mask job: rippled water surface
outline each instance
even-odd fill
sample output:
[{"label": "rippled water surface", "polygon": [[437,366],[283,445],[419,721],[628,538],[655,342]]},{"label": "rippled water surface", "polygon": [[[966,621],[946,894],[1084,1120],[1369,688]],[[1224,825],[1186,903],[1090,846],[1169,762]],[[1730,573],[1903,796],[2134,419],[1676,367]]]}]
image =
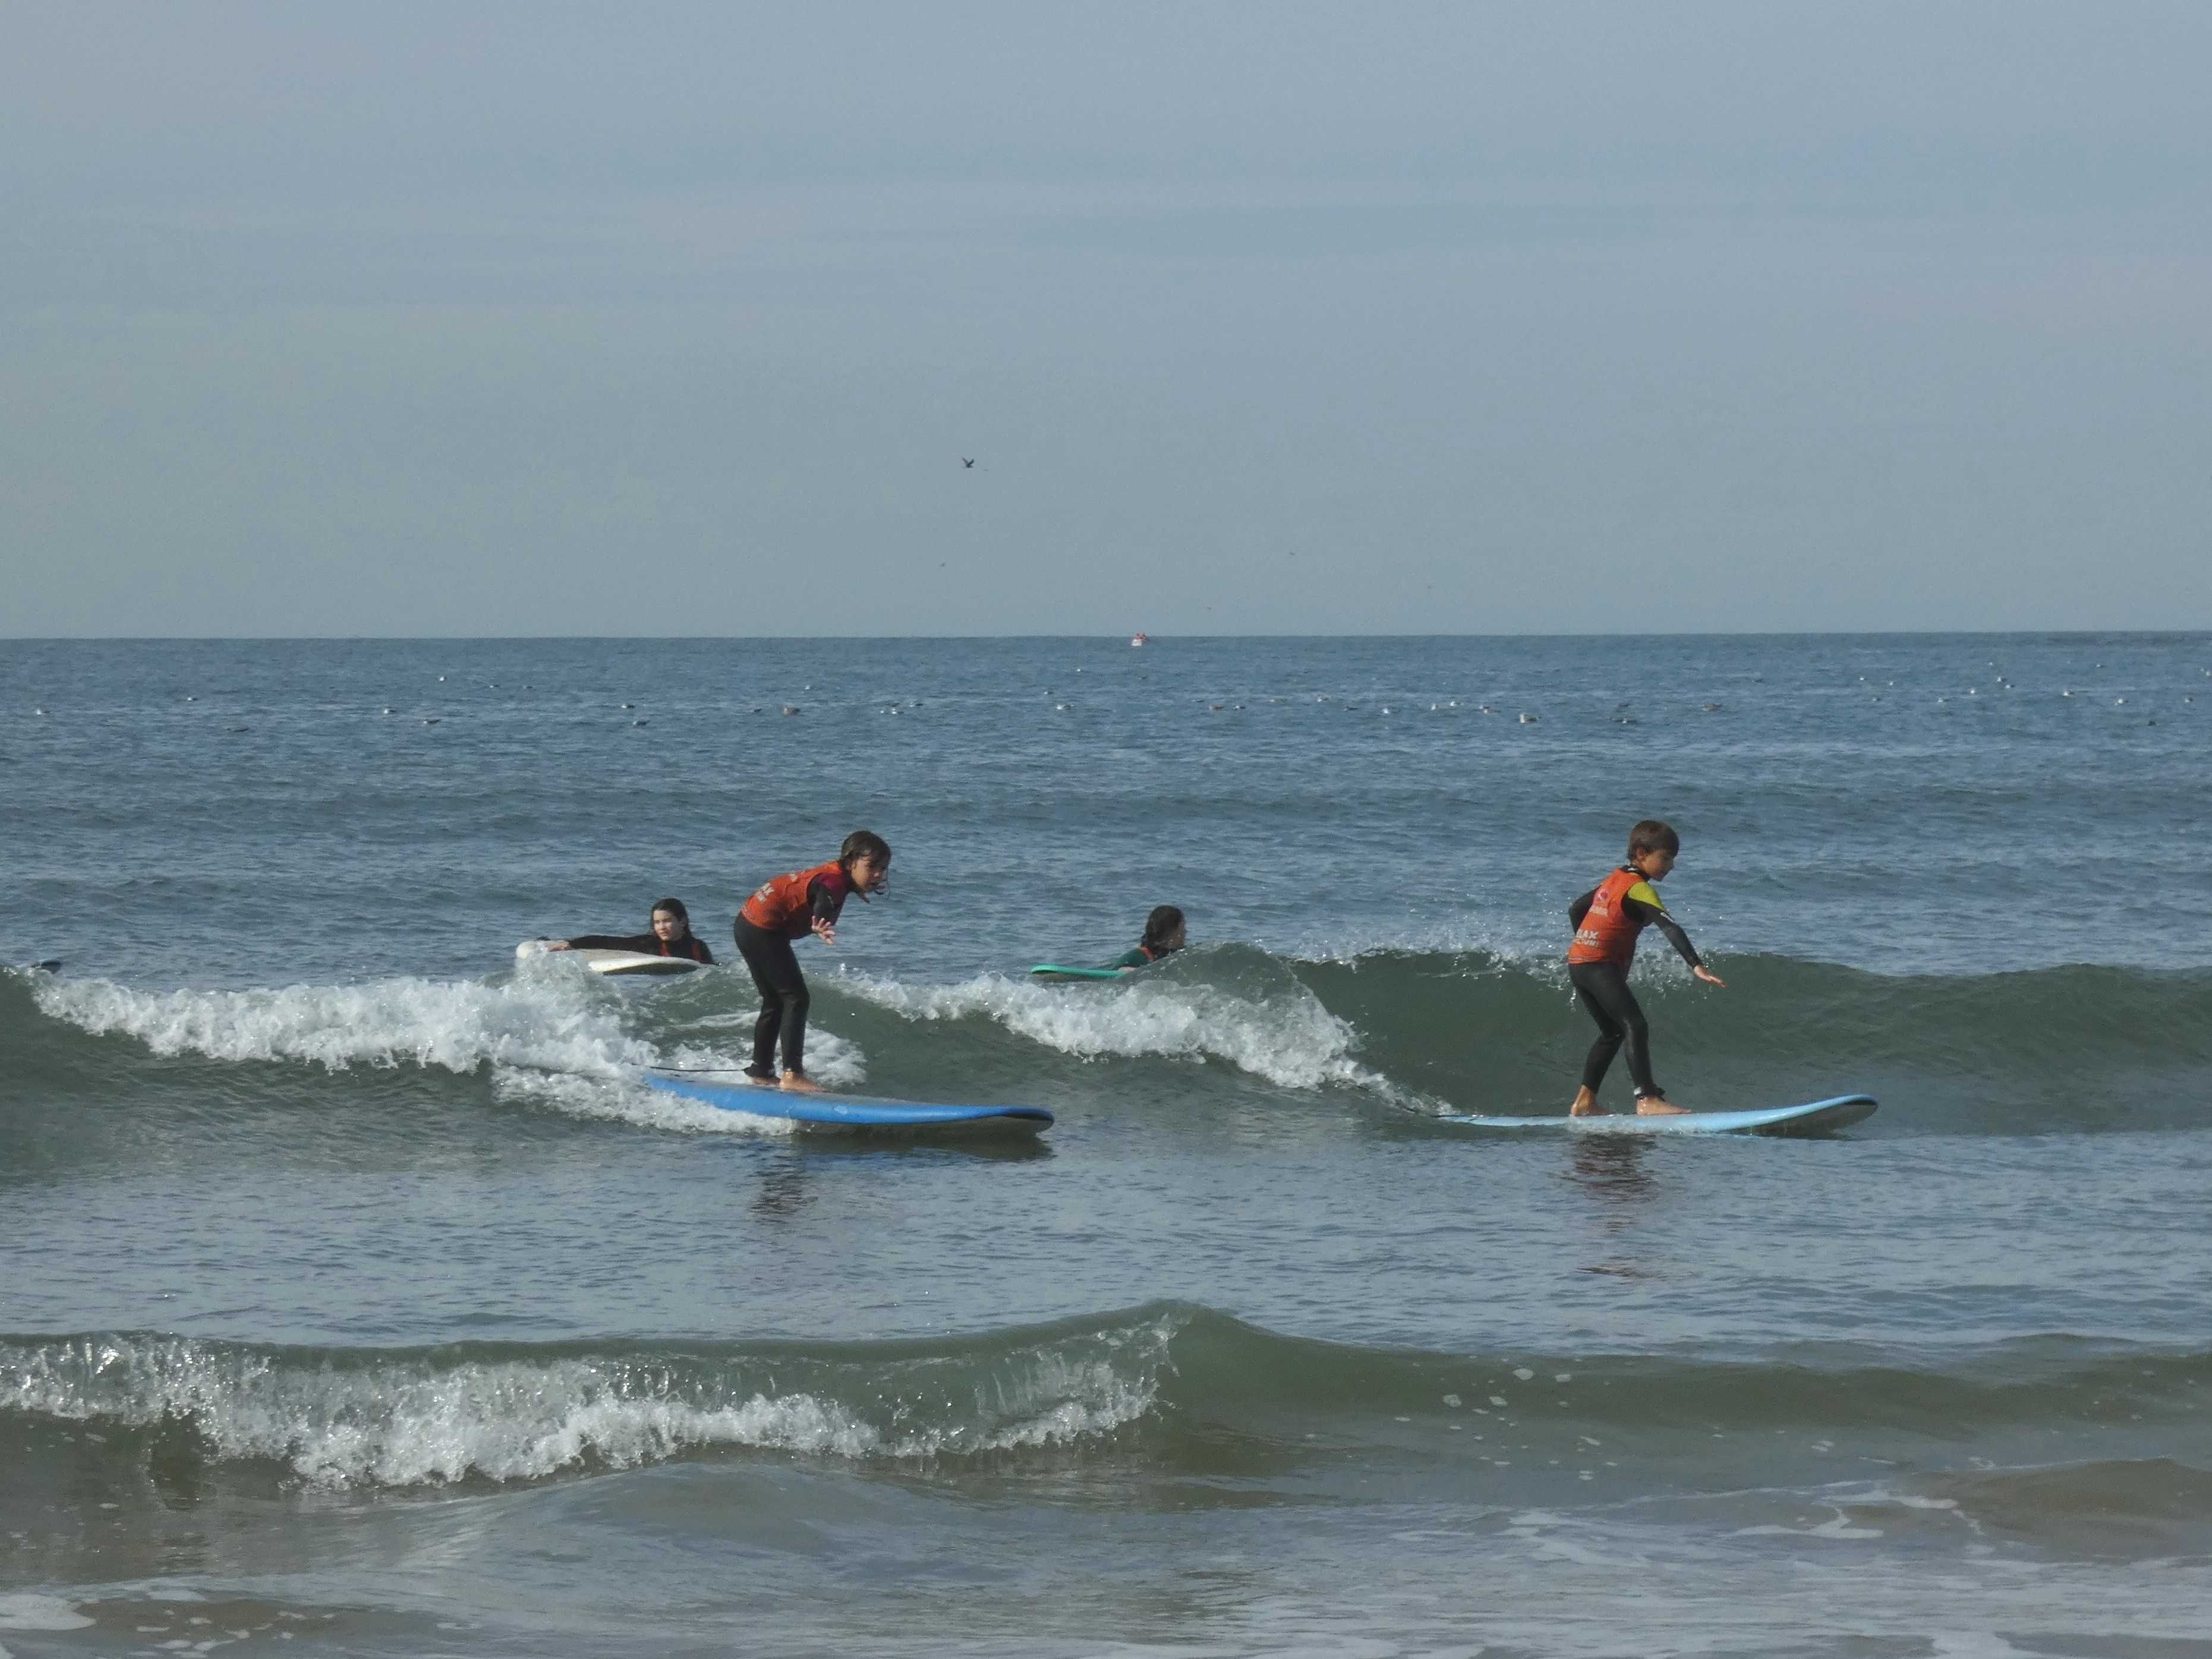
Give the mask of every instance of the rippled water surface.
[{"label": "rippled water surface", "polygon": [[[2211,1259],[2212,939],[2196,913],[2211,808],[2212,639],[2079,635],[1746,640],[704,642],[0,643],[0,961],[64,963],[0,983],[0,1649],[11,1656],[198,1650],[394,1654],[1243,1652],[2160,1656],[2212,1652]],[[1042,1138],[940,1146],[807,1133],[647,1091],[644,1068],[741,1064],[756,1000],[741,970],[639,983],[514,950],[533,935],[639,930],[653,898],[678,894],[720,955],[744,894],[867,824],[896,848],[892,891],[812,945],[816,1070],[841,1086],[909,1098],[1035,1103],[1058,1115]],[[1716,1109],[1869,1091],[1881,1112],[1826,1141],[1481,1135],[1439,1115],[1561,1110],[1591,1032],[1564,982],[1565,908],[1653,813],[1685,836],[1666,897],[1729,986],[1695,987],[1656,939],[1638,973],[1669,1091]],[[1117,955],[1158,902],[1188,911],[1193,949],[1123,983],[1045,985],[1026,966]]]}]

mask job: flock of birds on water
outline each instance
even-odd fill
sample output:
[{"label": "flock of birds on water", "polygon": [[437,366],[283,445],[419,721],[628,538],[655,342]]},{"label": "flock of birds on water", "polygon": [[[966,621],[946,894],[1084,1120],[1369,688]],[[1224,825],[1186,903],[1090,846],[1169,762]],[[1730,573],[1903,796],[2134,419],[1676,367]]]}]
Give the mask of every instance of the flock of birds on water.
[{"label": "flock of birds on water", "polygon": [[[1609,720],[1613,725],[1633,726],[1639,722],[1628,703],[1617,704]],[[1356,712],[1367,705],[1323,693],[1314,695],[1315,703],[1337,702],[1346,712]],[[881,713],[893,715],[927,706],[921,699],[882,705]],[[2005,692],[2018,693],[2023,689],[2002,672],[1993,676],[1994,685]],[[1246,711],[1246,702],[1206,704],[1209,713]],[[1460,709],[1460,700],[1430,702],[1427,712],[1440,713]],[[802,704],[778,704],[778,712],[784,717],[798,716],[805,711]],[[1727,712],[1723,703],[1706,701],[1698,707],[1701,713],[1713,714]],[[1523,709],[1516,714],[1517,725],[1539,724],[1539,714]],[[1486,717],[1501,713],[1496,705],[1486,702],[1474,705],[1474,712]],[[1388,717],[1401,712],[1398,703],[1377,702],[1380,714]],[[418,718],[424,727],[441,725],[443,715],[422,715]],[[1279,695],[1264,699],[1267,705],[1284,705],[1294,700]],[[2061,699],[2075,699],[2077,691],[2069,686],[2057,692]],[[35,717],[50,718],[50,710],[38,704],[31,711]],[[633,727],[647,727],[649,720],[641,714],[629,722]],[[626,702],[619,705],[620,712],[635,714],[637,704]],[[1972,684],[1962,695],[1978,699],[1982,688]],[[393,705],[380,706],[380,714],[390,717],[398,712]],[[1069,712],[1074,707],[1066,702],[1055,702],[1055,712]],[[2130,698],[2122,695],[2112,699],[2115,707],[2128,707]],[[1937,694],[1936,705],[1949,705],[1953,694]],[[225,728],[229,734],[248,732],[252,727],[241,725]],[[750,714],[766,713],[767,704],[751,705]],[[485,690],[501,690],[500,682],[485,682]],[[187,703],[198,702],[198,694],[187,694],[182,700]],[[2193,705],[2193,694],[2184,694],[2182,703]],[[1871,692],[1871,701],[1882,702],[1881,691]],[[526,692],[534,690],[534,684],[525,683],[519,689]],[[2212,667],[2200,671],[2203,678],[2212,678]],[[1870,684],[1868,676],[1861,674],[1858,684]],[[2154,715],[2145,720],[2148,726],[2159,724]],[[1885,682],[1886,690],[1895,688],[1895,679]],[[437,684],[447,684],[447,675],[437,675]],[[1042,695],[1048,698],[1056,695],[1048,689]],[[1418,703],[1404,706],[1417,712]],[[1073,671],[1080,675],[1086,671],[1079,666]],[[2106,665],[2099,661],[2094,667],[2101,671]],[[1764,675],[1753,677],[1755,682],[1764,680]],[[812,691],[810,682],[803,689]]]}]

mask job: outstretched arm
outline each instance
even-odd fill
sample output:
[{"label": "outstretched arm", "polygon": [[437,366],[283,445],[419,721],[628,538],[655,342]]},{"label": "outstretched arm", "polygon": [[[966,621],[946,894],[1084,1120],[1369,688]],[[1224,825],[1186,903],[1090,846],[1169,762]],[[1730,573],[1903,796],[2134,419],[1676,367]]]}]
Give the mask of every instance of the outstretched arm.
[{"label": "outstretched arm", "polygon": [[1725,982],[1705,966],[1686,934],[1653,893],[1649,900],[1641,896],[1651,890],[1646,886],[1632,890],[1623,901],[1626,908],[1643,921],[1659,929],[1699,980],[1723,988]]}]

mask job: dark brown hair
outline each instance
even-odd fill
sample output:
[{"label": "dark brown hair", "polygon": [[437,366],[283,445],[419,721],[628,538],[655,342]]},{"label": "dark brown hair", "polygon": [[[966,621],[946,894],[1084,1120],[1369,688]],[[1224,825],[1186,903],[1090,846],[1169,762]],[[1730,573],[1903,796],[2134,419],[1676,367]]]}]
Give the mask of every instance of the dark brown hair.
[{"label": "dark brown hair", "polygon": [[890,849],[884,839],[873,832],[863,830],[853,832],[845,838],[840,850],[839,863],[848,867],[861,857],[868,857],[879,867],[887,865],[891,858]]},{"label": "dark brown hair", "polygon": [[650,915],[665,911],[671,913],[684,924],[687,933],[690,928],[688,911],[683,901],[673,897],[665,897],[656,901],[651,908]]},{"label": "dark brown hair", "polygon": [[1680,847],[1680,838],[1674,829],[1663,820],[1648,819],[1638,823],[1631,830],[1628,843],[1628,859],[1632,863],[1642,854],[1656,851],[1679,854]]},{"label": "dark brown hair", "polygon": [[1177,906],[1164,904],[1156,907],[1149,913],[1141,944],[1147,949],[1159,949],[1176,931],[1184,926],[1184,914]]}]

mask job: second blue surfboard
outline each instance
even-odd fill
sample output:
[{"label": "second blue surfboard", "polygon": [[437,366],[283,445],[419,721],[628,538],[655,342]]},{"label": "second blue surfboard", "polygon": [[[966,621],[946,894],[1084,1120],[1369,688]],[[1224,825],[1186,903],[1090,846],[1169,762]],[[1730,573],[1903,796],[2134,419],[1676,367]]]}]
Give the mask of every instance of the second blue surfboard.
[{"label": "second blue surfboard", "polygon": [[1554,1117],[1447,1115],[1438,1121],[1462,1127],[1488,1130],[1544,1131],[1607,1134],[1759,1134],[1774,1136],[1822,1136],[1863,1121],[1877,1109],[1877,1101],[1865,1095],[1848,1095],[1798,1105],[1747,1110],[1654,1115],[1611,1114]]}]

